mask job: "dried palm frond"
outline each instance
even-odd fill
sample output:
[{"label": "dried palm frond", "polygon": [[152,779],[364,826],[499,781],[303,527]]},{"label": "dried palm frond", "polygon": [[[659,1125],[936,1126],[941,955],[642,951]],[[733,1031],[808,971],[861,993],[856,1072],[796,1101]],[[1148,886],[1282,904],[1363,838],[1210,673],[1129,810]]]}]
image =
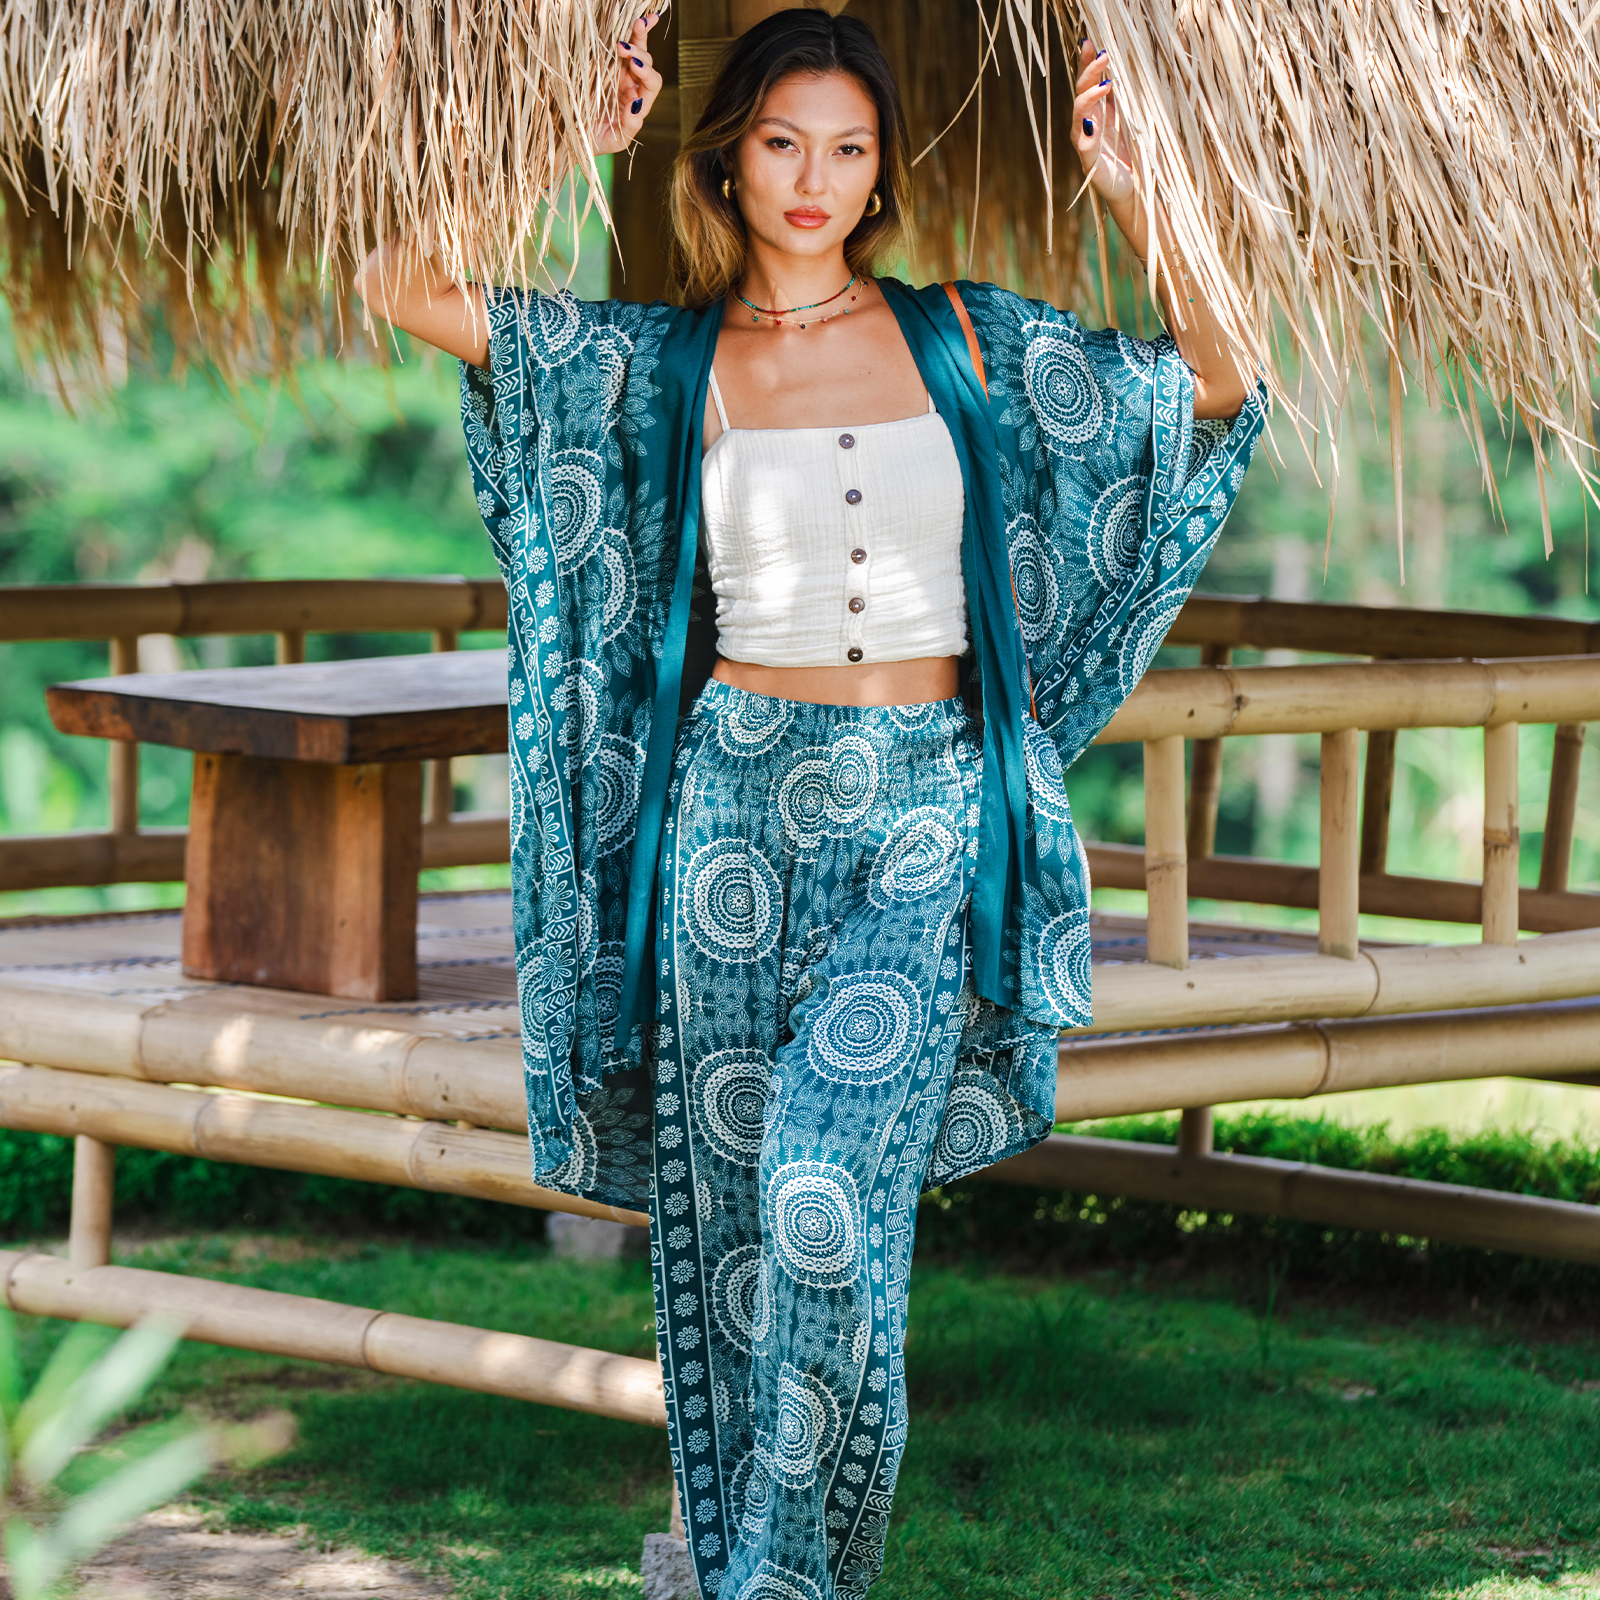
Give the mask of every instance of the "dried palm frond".
[{"label": "dried palm frond", "polygon": [[1089,207],[1071,203],[1084,178],[1069,138],[1072,76],[1057,29],[1040,39],[1029,94],[1022,91],[1001,0],[921,0],[914,8],[899,0],[852,0],[846,10],[869,24],[885,48],[900,84],[915,148],[916,254],[911,266],[919,278],[942,280],[958,276],[998,282],[1063,306],[1081,305],[1088,291],[1080,245]]},{"label": "dried palm frond", "polygon": [[[897,59],[918,146],[935,141],[918,170],[919,274],[972,272],[1084,307],[1089,278],[1082,247],[1093,222],[1068,124],[1079,38],[1107,47],[1150,204],[1164,207],[1180,254],[1239,356],[1264,371],[1296,426],[1334,420],[1354,379],[1371,388],[1362,335],[1370,324],[1387,347],[1393,395],[1413,372],[1431,398],[1455,397],[1488,471],[1475,386],[1581,470],[1590,464],[1600,256],[1600,26],[1570,0],[918,0],[851,0]],[[173,335],[224,355],[260,350],[280,361],[327,328],[326,297],[378,236],[413,233],[436,242],[452,274],[502,280],[536,278],[560,224],[545,196],[570,172],[595,173],[588,136],[615,84],[615,47],[637,12],[618,0],[136,0],[10,0],[0,19],[0,189],[7,223],[0,279],[23,335],[67,353],[91,350],[104,317],[132,301],[164,301]],[[1303,370],[1314,375],[1311,404],[1297,408]]]},{"label": "dried palm frond", "polygon": [[1361,334],[1372,323],[1388,350],[1395,451],[1404,370],[1418,373],[1430,401],[1457,399],[1488,479],[1489,461],[1473,390],[1476,381],[1539,442],[1546,433],[1585,476],[1593,465],[1592,386],[1600,329],[1600,36],[1574,0],[1298,0],[1272,5],[1231,0],[1050,0],[1108,49],[1148,184],[1169,212],[1178,248],[1241,353],[1273,372],[1292,354],[1312,370],[1328,436],[1353,375],[1371,392]]},{"label": "dried palm frond", "polygon": [[[498,0],[206,0],[10,0],[0,22],[0,188],[6,220],[0,279],[20,335],[39,352],[72,358],[90,349],[103,316],[135,299],[164,304],[173,336],[222,358],[295,350],[322,319],[321,300],[380,237],[418,235],[434,243],[458,278],[525,279],[550,254],[559,217],[547,200],[569,174],[597,176],[587,132],[615,92],[616,46],[638,15],[632,0],[562,0],[525,7]],[[602,188],[585,186],[604,209]]]}]

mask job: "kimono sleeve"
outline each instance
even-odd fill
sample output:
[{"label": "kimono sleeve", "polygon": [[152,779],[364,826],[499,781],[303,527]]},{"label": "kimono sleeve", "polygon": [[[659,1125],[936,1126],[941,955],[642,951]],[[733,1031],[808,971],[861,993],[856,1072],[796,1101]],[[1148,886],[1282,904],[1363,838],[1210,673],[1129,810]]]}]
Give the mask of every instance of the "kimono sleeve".
[{"label": "kimono sleeve", "polygon": [[517,551],[516,526],[528,506],[531,473],[535,468],[541,412],[548,410],[552,376],[590,341],[592,309],[569,294],[545,295],[512,288],[486,288],[489,368],[461,362],[461,417],[474,494],[500,568],[509,582]]},{"label": "kimono sleeve", "polygon": [[1266,417],[1266,390],[1258,387],[1232,422],[1194,419],[1194,379],[1169,335],[1143,342],[1115,330],[1086,331],[1072,314],[990,289],[985,321],[1005,485],[1009,553],[1038,719],[1067,766],[1090,743],[1141,679],[1204,567],[1241,485]]}]

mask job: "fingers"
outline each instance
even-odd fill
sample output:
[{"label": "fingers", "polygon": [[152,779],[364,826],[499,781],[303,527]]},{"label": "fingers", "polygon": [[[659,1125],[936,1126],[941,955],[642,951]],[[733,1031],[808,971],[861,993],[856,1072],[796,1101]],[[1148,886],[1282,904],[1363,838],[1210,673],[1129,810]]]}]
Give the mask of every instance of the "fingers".
[{"label": "fingers", "polygon": [[660,16],[658,12],[647,12],[636,21],[627,40],[618,41],[619,62],[622,68],[618,94],[618,112],[615,126],[625,142],[634,137],[663,85],[662,75],[654,69],[652,57],[646,45],[647,35]]},{"label": "fingers", "polygon": [[1113,87],[1109,81],[1094,86],[1077,95],[1072,110],[1074,143],[1080,150],[1099,137],[1112,109],[1110,103]]},{"label": "fingers", "polygon": [[1080,93],[1109,76],[1109,63],[1106,52],[1102,50],[1094,51],[1089,41],[1085,41],[1080,53],[1080,69],[1076,81],[1076,88]]}]

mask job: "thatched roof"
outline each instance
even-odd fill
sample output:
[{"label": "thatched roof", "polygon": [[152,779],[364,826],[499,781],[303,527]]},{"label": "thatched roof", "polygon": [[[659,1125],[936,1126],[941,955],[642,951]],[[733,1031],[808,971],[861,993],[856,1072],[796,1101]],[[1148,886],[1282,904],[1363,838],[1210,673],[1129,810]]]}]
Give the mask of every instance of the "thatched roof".
[{"label": "thatched roof", "polygon": [[[1307,419],[1329,416],[1364,370],[1364,327],[1433,395],[1454,389],[1487,463],[1471,377],[1570,461],[1590,460],[1600,246],[1600,4],[1560,0],[851,0],[897,58],[918,148],[946,130],[918,170],[922,276],[970,270],[1075,303],[1094,321],[1080,241],[1096,236],[1066,124],[1076,43],[1083,30],[1108,47],[1152,194],[1165,203],[1190,271],[1203,283],[1238,348],[1273,374],[1282,399],[1312,393]],[[535,272],[551,216],[543,195],[569,171],[593,172],[585,135],[613,79],[615,48],[638,10],[617,0],[119,0],[9,0],[0,37],[0,192],[6,220],[0,286],[35,350],[79,355],[93,349],[105,320],[157,294],[195,312],[168,318],[173,331],[226,360],[326,324],[335,285],[379,234],[431,231],[455,272],[505,281]]]}]

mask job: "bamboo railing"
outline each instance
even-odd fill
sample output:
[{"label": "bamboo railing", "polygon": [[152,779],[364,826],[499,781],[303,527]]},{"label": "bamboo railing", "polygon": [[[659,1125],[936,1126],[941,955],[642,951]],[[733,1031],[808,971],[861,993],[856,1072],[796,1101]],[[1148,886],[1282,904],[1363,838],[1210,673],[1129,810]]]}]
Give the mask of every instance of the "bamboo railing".
[{"label": "bamboo railing", "polygon": [[[108,640],[111,672],[136,671],[140,637],[274,634],[279,662],[301,661],[309,633],[427,632],[438,649],[455,648],[463,631],[504,629],[507,603],[499,579],[446,578],[290,580],[154,585],[0,586],[0,641]],[[1169,643],[1200,646],[1203,665],[1227,672],[1235,648],[1289,648],[1311,653],[1421,658],[1563,656],[1600,653],[1600,624],[1554,618],[1297,603],[1238,597],[1192,596],[1169,634]],[[137,814],[138,746],[110,745],[110,827],[104,832],[0,838],[0,890],[182,880],[186,838],[184,829],[141,829]],[[1213,855],[1224,736],[1177,728],[1193,745],[1184,835],[1190,893],[1209,898],[1306,908],[1320,904],[1317,869],[1295,864]],[[1394,774],[1394,727],[1370,726],[1361,803],[1359,907],[1373,913],[1475,923],[1481,918],[1479,885],[1392,875],[1386,871],[1389,804]],[[1538,933],[1600,922],[1592,898],[1565,896],[1584,728],[1580,721],[1557,725],[1539,884],[1521,895],[1519,926]],[[429,868],[500,862],[507,858],[506,820],[500,815],[452,814],[449,762],[434,762],[428,780],[422,863]],[[1090,843],[1090,862],[1097,882],[1107,887],[1144,888],[1144,850]],[[1245,725],[1231,733],[1279,731]]]},{"label": "bamboo railing", "polygon": [[[427,632],[437,650],[455,650],[463,632],[504,630],[507,622],[506,595],[500,579],[439,578],[286,580],[150,585],[0,586],[0,643],[109,640],[109,669],[113,676],[138,671],[139,639],[152,635],[194,637],[272,634],[279,664],[303,662],[308,634]],[[109,828],[103,832],[0,838],[0,890],[183,880],[186,829],[141,829],[138,817],[138,744],[109,743]],[[429,762],[422,866],[436,868],[504,861],[509,852],[505,817],[452,815],[451,763]]]},{"label": "bamboo railing", "polygon": [[[1096,969],[1094,1027],[1064,1037],[1058,1066],[1057,1121],[1179,1109],[1175,1148],[1058,1135],[990,1172],[999,1181],[1287,1216],[1600,1263],[1600,1209],[1212,1153],[1214,1104],[1506,1075],[1600,1084],[1600,896],[1567,887],[1583,730],[1600,715],[1600,626],[1558,621],[1207,598],[1191,599],[1169,637],[1202,648],[1201,666],[1149,673],[1098,741],[1144,746],[1145,846],[1089,845],[1094,881],[1147,891],[1147,961]],[[158,1306],[184,1319],[195,1338],[395,1373],[663,1425],[660,1374],[654,1363],[554,1343],[109,1265],[116,1144],[465,1195],[643,1225],[646,1217],[542,1189],[528,1178],[520,1062],[515,1039],[472,1043],[365,1023],[358,1034],[229,989],[174,1006],[123,993],[86,1006],[72,993],[0,983],[0,1058],[26,1064],[0,1068],[0,1125],[73,1137],[76,1153],[68,1259],[0,1251],[3,1296],[16,1310],[125,1323]],[[132,669],[142,633],[276,633],[280,660],[302,659],[307,632],[427,630],[447,649],[467,630],[505,625],[500,585],[451,579],[0,591],[0,639],[111,638],[114,669]],[[1483,878],[1466,884],[1387,873],[1388,813],[1399,729],[1478,726],[1484,735]],[[1319,863],[1315,866],[1215,856],[1216,804],[1228,738],[1313,732],[1321,738]],[[0,841],[0,888],[182,876],[183,832],[138,830],[135,749],[113,751],[112,827],[106,834]],[[1315,907],[1317,952],[1190,962],[1190,897]],[[1539,884],[1519,887],[1517,764],[1521,725],[1557,726]],[[506,819],[450,816],[448,777],[434,774],[424,852],[427,865],[505,860]],[[1361,911],[1482,924],[1479,944],[1361,945]],[[1431,657],[1290,667],[1234,667],[1234,649],[1285,646],[1313,652]]]}]

